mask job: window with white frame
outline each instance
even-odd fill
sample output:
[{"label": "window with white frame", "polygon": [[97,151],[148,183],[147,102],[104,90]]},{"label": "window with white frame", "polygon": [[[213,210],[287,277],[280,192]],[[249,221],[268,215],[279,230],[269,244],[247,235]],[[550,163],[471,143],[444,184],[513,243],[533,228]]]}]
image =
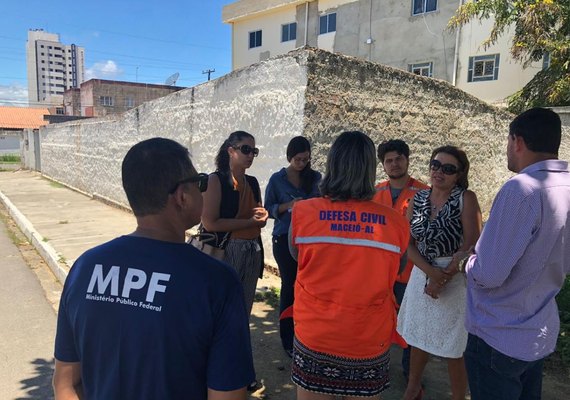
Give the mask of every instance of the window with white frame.
[{"label": "window with white frame", "polygon": [[498,79],[500,55],[498,54],[493,54],[491,55],[477,56],[469,57],[468,74],[468,82],[476,82],[481,81],[496,80]]},{"label": "window with white frame", "polygon": [[296,40],[297,22],[292,22],[294,23],[284,24],[282,25],[282,29],[281,42],[285,42],[289,41]]},{"label": "window with white frame", "polygon": [[431,12],[436,11],[437,7],[437,0],[412,0],[412,15],[418,15]]},{"label": "window with white frame", "polygon": [[320,16],[319,23],[319,34],[325,34],[331,32],[335,32],[336,30],[336,18],[337,14],[335,13],[331,13]]},{"label": "window with white frame", "polygon": [[408,71],[421,76],[432,77],[433,75],[433,62],[426,62],[422,63],[418,63],[408,64]]},{"label": "window with white frame", "polygon": [[249,49],[259,47],[261,47],[262,43],[262,30],[259,30],[255,31],[249,32]]},{"label": "window with white frame", "polygon": [[125,98],[125,107],[128,108],[133,108],[134,106],[134,98],[129,96]]},{"label": "window with white frame", "polygon": [[100,96],[99,99],[99,104],[103,106],[113,106],[113,97],[109,96]]}]

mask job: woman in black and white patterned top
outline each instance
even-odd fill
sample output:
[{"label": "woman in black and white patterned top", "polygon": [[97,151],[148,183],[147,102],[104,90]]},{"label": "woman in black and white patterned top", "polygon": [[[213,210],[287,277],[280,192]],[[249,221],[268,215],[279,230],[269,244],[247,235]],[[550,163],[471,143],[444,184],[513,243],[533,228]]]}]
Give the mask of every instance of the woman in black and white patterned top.
[{"label": "woman in black and white patterned top", "polygon": [[464,399],[467,387],[467,378],[462,355],[466,345],[467,333],[464,327],[466,285],[464,275],[456,274],[457,268],[451,256],[459,250],[467,250],[476,243],[481,231],[481,214],[476,195],[468,189],[469,162],[465,153],[454,146],[444,146],[434,150],[430,162],[430,172],[431,188],[418,192],[414,198],[413,207],[408,208],[412,238],[408,250],[408,256],[415,263],[398,316],[398,331],[412,348],[409,380],[404,399],[409,400],[420,398],[422,393],[421,378],[430,354],[447,358],[453,400]]}]

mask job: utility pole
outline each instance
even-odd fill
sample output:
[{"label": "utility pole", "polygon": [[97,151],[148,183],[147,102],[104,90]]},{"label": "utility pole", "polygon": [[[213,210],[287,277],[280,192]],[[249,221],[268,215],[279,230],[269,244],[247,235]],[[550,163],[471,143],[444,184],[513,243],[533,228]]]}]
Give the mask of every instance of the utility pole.
[{"label": "utility pole", "polygon": [[201,73],[206,74],[208,75],[208,81],[210,81],[211,73],[215,72],[215,69],[208,69],[206,70]]}]

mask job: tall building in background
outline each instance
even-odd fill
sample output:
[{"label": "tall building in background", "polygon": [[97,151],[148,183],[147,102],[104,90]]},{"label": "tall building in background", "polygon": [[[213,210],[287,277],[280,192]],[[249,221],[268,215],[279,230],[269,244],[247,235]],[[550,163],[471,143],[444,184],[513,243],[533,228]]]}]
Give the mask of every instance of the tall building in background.
[{"label": "tall building in background", "polygon": [[61,43],[58,34],[49,33],[40,29],[28,30],[27,53],[28,101],[30,106],[36,106],[40,105],[48,107],[58,114],[64,114],[63,101],[63,94],[67,89],[78,88],[84,80],[84,48],[74,44],[66,45]]}]

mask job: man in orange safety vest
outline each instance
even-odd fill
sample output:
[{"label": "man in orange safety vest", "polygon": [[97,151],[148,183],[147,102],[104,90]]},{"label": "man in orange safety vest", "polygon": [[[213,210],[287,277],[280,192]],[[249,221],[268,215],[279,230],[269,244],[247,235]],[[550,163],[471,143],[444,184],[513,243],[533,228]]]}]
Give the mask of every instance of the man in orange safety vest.
[{"label": "man in orange safety vest", "polygon": [[[409,203],[413,202],[413,198],[418,191],[425,189],[429,189],[429,186],[411,177],[408,172],[410,148],[403,140],[396,139],[385,141],[378,146],[378,156],[385,172],[389,179],[379,183],[376,187],[377,192],[373,200],[383,205],[393,208],[405,216]],[[397,277],[394,287],[394,293],[398,306],[401,304],[407,284],[409,280],[413,266],[412,262],[408,261],[406,267]],[[410,352],[410,345],[403,350],[402,361],[403,372],[406,380],[409,374]]]}]

